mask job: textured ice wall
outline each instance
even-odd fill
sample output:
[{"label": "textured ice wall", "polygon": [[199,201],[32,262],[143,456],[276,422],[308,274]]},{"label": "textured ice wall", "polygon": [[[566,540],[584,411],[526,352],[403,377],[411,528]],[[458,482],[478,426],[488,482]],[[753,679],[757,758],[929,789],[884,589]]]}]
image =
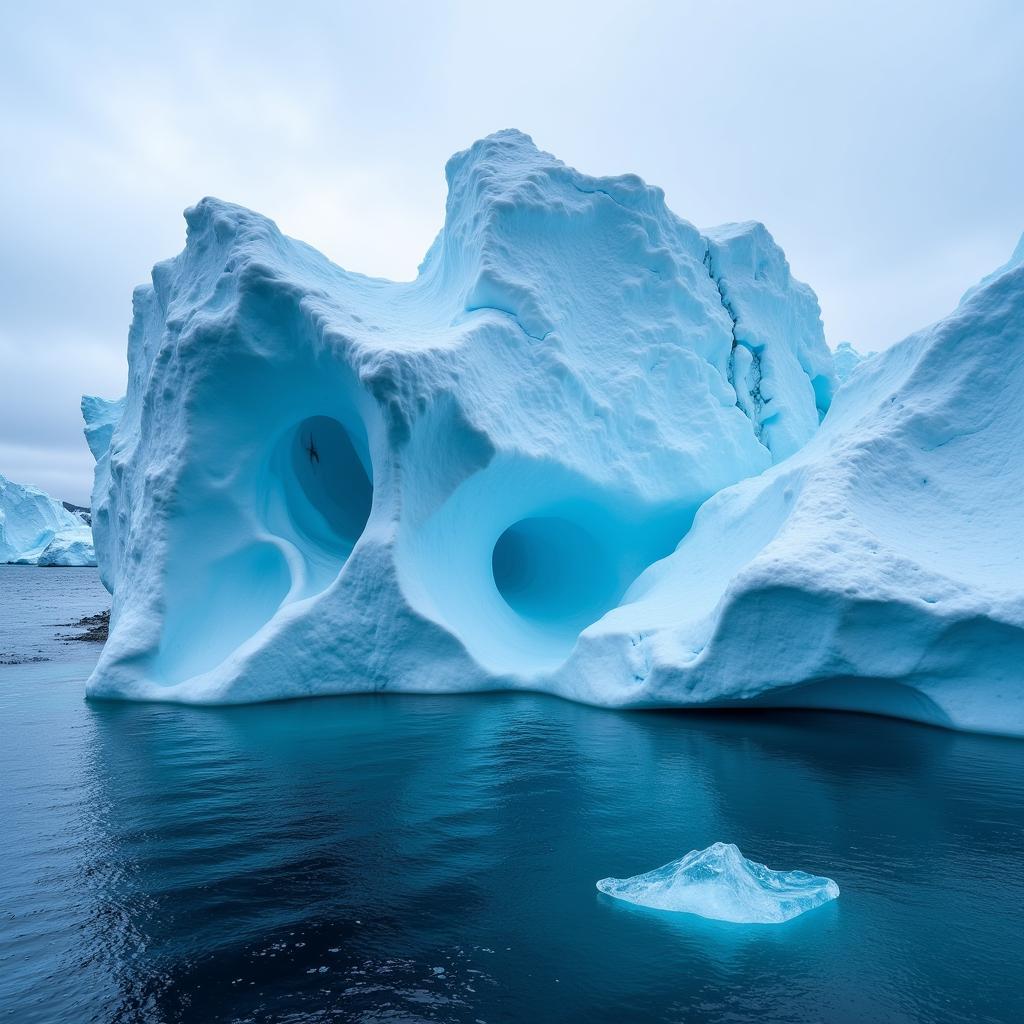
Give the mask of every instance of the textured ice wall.
[{"label": "textured ice wall", "polygon": [[677,551],[642,574],[615,609],[585,633],[559,681],[563,690],[591,688],[594,675],[605,681],[608,704],[784,704],[880,712],[963,729],[1024,735],[1024,414],[1024,268],[1019,259],[972,290],[950,316],[865,363],[837,394],[820,432],[791,459],[717,494],[704,505]]},{"label": "textured ice wall", "polygon": [[[347,273],[254,213],[210,199],[187,211],[187,249],[154,269],[152,286],[137,289],[129,346],[130,381],[123,408],[87,400],[90,441],[98,455],[93,518],[104,578],[114,594],[112,635],[88,688],[94,694],[202,701],[236,701],[375,688],[451,690],[497,686],[539,686],[569,655],[580,631],[614,606],[643,569],[673,550],[701,504],[720,488],[766,468],[812,435],[831,394],[831,362],[813,293],[792,279],[782,253],[760,225],[734,226],[712,240],[666,208],[662,192],[633,176],[594,179],[565,166],[517,132],[502,132],[451,158],[446,222],[413,283],[398,284]],[[743,373],[736,372],[739,347],[748,355]]]},{"label": "textured ice wall", "polygon": [[635,177],[591,178],[563,165],[516,132],[499,132],[449,161],[446,222],[413,283],[398,284],[347,273],[254,213],[210,199],[187,212],[187,248],[136,291],[124,404],[89,401],[86,412],[97,465],[93,523],[104,579],[114,593],[111,636],[88,688],[92,695],[223,703],[371,689],[441,691],[520,686],[613,706],[782,703],[875,710],[963,728],[1024,733],[1020,497],[1024,491],[1021,273],[1008,264],[944,321],[862,366],[832,404],[832,366],[813,293],[791,278],[784,256],[760,224],[731,225],[703,233],[667,210],[662,193]]}]

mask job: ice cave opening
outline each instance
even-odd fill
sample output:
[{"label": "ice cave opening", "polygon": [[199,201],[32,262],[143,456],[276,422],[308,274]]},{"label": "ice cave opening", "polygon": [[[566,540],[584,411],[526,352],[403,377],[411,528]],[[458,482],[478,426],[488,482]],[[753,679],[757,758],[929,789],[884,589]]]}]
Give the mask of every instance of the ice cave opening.
[{"label": "ice cave opening", "polygon": [[355,438],[341,422],[329,416],[317,415],[303,420],[286,433],[281,443],[279,466],[286,506],[293,528],[306,544],[313,544],[327,556],[344,561],[361,535],[370,515],[373,496],[371,472],[365,437]]},{"label": "ice cave opening", "polygon": [[497,590],[508,606],[519,615],[546,629],[577,632],[597,619],[616,603],[621,589],[617,566],[603,544],[586,528],[566,518],[555,516],[539,516],[519,520],[507,528],[497,540],[492,552],[492,571]]}]

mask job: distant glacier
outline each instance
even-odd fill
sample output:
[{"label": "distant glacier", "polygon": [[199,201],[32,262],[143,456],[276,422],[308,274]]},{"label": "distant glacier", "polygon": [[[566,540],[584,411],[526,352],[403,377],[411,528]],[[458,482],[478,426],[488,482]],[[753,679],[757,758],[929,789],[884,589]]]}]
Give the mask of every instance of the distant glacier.
[{"label": "distant glacier", "polygon": [[82,517],[38,488],[13,482],[0,474],[0,563],[28,564],[46,566],[96,566],[90,526]]}]

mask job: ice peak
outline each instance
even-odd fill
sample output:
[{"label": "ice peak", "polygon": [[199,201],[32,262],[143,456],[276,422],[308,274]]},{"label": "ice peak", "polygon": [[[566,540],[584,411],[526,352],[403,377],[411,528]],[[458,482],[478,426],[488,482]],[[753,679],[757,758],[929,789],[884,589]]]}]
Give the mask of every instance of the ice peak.
[{"label": "ice peak", "polygon": [[980,291],[1003,275],[1024,265],[1024,234],[1022,234],[1009,258],[1006,262],[984,277],[976,284],[967,290],[961,298],[960,305],[964,305]]},{"label": "ice peak", "polygon": [[242,206],[213,197],[207,196],[184,212],[187,229],[187,239],[190,244],[211,239],[226,245],[242,235],[263,236],[280,236],[280,230],[272,220]]},{"label": "ice peak", "polygon": [[552,214],[566,214],[589,205],[613,202],[640,215],[662,219],[669,225],[680,221],[666,206],[663,189],[647,184],[636,174],[595,177],[580,172],[537,146],[529,135],[514,129],[506,129],[488,136],[452,157],[445,166],[449,192],[447,207],[446,230],[450,231],[467,216],[476,225],[482,212],[511,213],[516,210],[549,208]]}]

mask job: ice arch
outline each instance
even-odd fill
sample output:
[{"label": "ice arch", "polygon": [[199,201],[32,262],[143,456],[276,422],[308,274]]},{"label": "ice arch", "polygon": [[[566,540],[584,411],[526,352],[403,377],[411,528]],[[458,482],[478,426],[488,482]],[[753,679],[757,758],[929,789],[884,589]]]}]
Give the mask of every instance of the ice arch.
[{"label": "ice arch", "polygon": [[568,658],[580,635],[619,603],[629,586],[651,563],[671,552],[691,524],[696,504],[641,504],[632,495],[600,486],[550,461],[500,455],[464,480],[439,507],[413,528],[407,518],[395,549],[403,594],[418,613],[443,624],[490,673],[526,678],[538,672],[553,670]]}]

